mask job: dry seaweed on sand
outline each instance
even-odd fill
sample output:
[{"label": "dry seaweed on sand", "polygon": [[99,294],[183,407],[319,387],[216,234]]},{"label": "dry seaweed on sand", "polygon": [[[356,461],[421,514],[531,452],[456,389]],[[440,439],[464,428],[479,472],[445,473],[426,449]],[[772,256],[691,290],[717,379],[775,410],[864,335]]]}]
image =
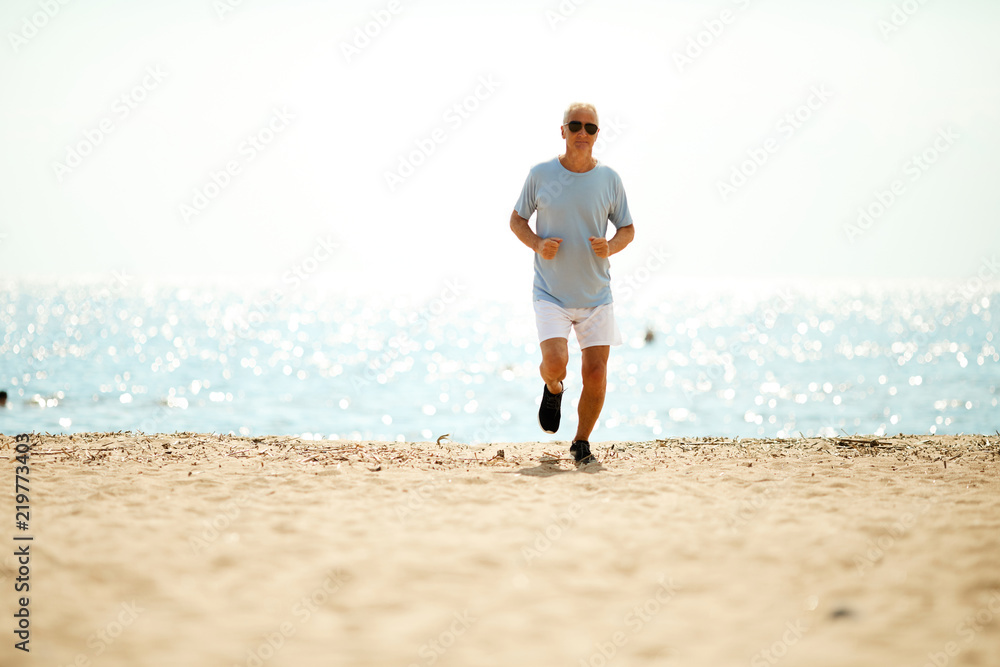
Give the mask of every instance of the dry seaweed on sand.
[{"label": "dry seaweed on sand", "polygon": [[[302,466],[363,466],[385,470],[400,466],[433,470],[463,468],[472,466],[517,467],[527,460],[550,464],[571,460],[560,454],[541,452],[541,443],[513,443],[498,451],[487,446],[453,443],[442,438],[437,442],[392,442],[308,440],[286,436],[247,437],[196,433],[151,434],[128,432],[61,435],[32,434],[32,454],[42,461],[74,462],[85,466],[129,461],[159,465],[184,464],[196,465],[205,460],[262,466],[278,464]],[[606,445],[601,458],[611,465],[623,466],[670,457],[700,461],[740,459],[789,458],[824,455],[847,460],[864,457],[893,457],[899,461],[941,464],[1000,461],[1000,438],[992,435],[931,436],[919,435],[871,436],[845,435],[826,437],[772,438],[666,438],[642,442],[613,443]],[[14,436],[0,436],[0,452],[13,452]]]}]

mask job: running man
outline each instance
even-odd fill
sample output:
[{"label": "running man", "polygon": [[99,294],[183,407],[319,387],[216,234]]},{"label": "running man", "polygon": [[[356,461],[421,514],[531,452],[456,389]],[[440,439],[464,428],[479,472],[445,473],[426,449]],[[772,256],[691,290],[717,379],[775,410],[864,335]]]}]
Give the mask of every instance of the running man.
[{"label": "running man", "polygon": [[[547,433],[558,432],[568,361],[568,337],[573,328],[582,351],[582,390],[579,403],[577,431],[570,449],[575,461],[583,465],[596,460],[590,452],[589,438],[604,405],[610,346],[623,342],[614,318],[608,257],[623,250],[634,238],[634,230],[622,181],[617,173],[591,156],[599,131],[599,117],[593,104],[573,103],[564,113],[561,135],[565,142],[565,154],[531,168],[509,222],[512,232],[535,253],[533,299],[542,358],[540,372],[545,384],[538,416],[540,427]],[[610,240],[605,239],[609,219],[617,230]],[[528,221],[536,211],[536,235]]]}]

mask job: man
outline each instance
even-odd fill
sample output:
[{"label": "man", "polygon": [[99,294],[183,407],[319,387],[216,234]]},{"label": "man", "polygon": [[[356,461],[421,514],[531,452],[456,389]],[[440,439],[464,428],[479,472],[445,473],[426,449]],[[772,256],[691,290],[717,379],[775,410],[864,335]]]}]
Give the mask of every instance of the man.
[{"label": "man", "polygon": [[[624,249],[633,240],[634,230],[622,182],[617,173],[591,156],[599,131],[598,113],[592,104],[574,103],[565,111],[560,131],[565,143],[565,153],[531,168],[509,222],[513,233],[535,253],[533,297],[542,358],[540,373],[545,384],[538,417],[542,430],[554,434],[559,427],[568,361],[568,336],[573,328],[582,351],[582,391],[579,402],[577,431],[570,450],[577,464],[594,462],[588,441],[604,403],[610,346],[622,343],[614,318],[610,280],[610,256]],[[610,240],[605,239],[609,219],[617,230]],[[528,222],[536,211],[536,234]]]}]

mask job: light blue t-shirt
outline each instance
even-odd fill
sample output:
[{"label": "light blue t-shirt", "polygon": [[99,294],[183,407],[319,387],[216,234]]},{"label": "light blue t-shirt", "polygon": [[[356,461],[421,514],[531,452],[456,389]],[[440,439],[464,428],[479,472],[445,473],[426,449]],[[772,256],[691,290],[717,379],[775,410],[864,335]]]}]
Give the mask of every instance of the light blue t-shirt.
[{"label": "light blue t-shirt", "polygon": [[514,210],[523,218],[528,219],[537,211],[536,232],[541,238],[557,237],[563,239],[554,258],[546,261],[536,252],[534,260],[535,274],[532,298],[552,302],[564,308],[590,308],[612,302],[609,259],[596,256],[590,244],[589,237],[605,238],[609,219],[618,228],[631,225],[632,221],[622,181],[614,170],[600,163],[590,171],[579,173],[569,171],[556,159],[536,165],[530,170]]}]

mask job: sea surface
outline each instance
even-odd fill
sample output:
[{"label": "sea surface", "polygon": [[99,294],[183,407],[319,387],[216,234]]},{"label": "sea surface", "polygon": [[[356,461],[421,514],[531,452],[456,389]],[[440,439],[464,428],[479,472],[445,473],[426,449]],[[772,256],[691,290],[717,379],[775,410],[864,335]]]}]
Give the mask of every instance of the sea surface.
[{"label": "sea surface", "polygon": [[[495,301],[444,290],[431,300],[346,296],[333,291],[281,295],[248,289],[8,282],[0,295],[0,388],[10,393],[7,407],[0,411],[0,433],[89,431],[208,432],[249,435],[292,434],[300,437],[424,441],[444,435],[456,443],[571,440],[579,388],[579,349],[572,345],[562,432],[552,437],[539,431],[536,415],[542,384],[538,374],[539,353],[530,303],[526,300]],[[1000,426],[998,406],[1000,295],[996,287],[975,280],[944,285],[818,288],[780,287],[753,293],[732,289],[660,289],[615,303],[625,345],[612,349],[606,404],[592,441],[703,436],[796,437],[800,435],[995,433]]]}]

